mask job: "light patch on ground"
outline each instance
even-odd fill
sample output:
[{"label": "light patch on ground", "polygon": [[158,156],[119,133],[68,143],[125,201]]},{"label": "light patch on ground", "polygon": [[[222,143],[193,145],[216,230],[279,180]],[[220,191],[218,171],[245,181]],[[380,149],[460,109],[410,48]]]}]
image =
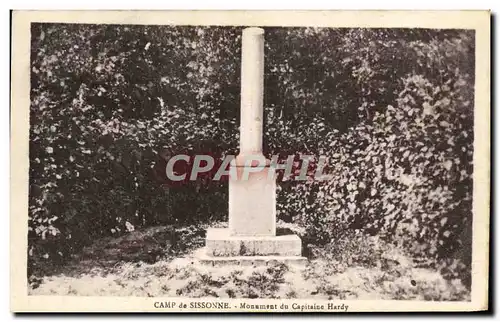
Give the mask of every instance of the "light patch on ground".
[{"label": "light patch on ground", "polygon": [[[434,268],[417,268],[412,259],[398,248],[383,242],[380,238],[361,234],[342,237],[323,248],[312,249],[309,264],[301,268],[278,263],[260,266],[248,266],[232,265],[216,267],[201,264],[194,255],[198,249],[204,245],[205,226],[192,225],[175,229],[167,226],[137,230],[116,238],[104,238],[85,248],[79,256],[59,270],[48,273],[44,271],[30,278],[29,294],[38,295],[121,296],[134,296],[246,298],[308,298],[331,299],[387,299],[410,300],[470,300],[470,292],[459,279],[447,280]],[[284,227],[279,229],[288,229],[299,235],[294,226]],[[222,227],[228,223],[218,223]]]},{"label": "light patch on ground", "polygon": [[70,277],[63,275],[43,277],[41,284],[36,288],[28,290],[30,295],[69,295],[92,296],[153,296],[172,297],[180,296],[193,297],[243,298],[310,298],[333,299],[387,299],[410,300],[470,300],[469,291],[457,280],[447,281],[438,273],[428,269],[416,268],[401,264],[404,260],[399,259],[397,266],[386,265],[382,268],[354,266],[338,269],[341,264],[323,259],[317,259],[310,262],[305,269],[278,264],[266,266],[242,266],[234,265],[222,267],[205,266],[189,255],[169,261],[159,261],[153,264],[142,263],[124,263],[116,267],[111,271],[98,268],[76,277]]}]

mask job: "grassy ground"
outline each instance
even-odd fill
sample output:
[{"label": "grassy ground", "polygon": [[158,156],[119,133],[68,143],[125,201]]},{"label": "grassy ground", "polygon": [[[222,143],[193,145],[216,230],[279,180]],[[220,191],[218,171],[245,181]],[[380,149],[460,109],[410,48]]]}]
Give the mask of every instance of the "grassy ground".
[{"label": "grassy ground", "polygon": [[311,252],[311,259],[305,268],[276,264],[265,266],[228,266],[223,268],[199,265],[192,252],[204,244],[203,235],[206,227],[192,226],[174,230],[170,227],[155,227],[130,233],[122,237],[104,239],[87,248],[67,266],[44,276],[32,276],[29,291],[31,295],[134,296],[168,296],[243,298],[292,298],[438,300],[470,300],[470,292],[459,279],[445,280],[436,270],[416,267],[412,260],[393,247],[383,243],[375,237],[363,237],[361,242],[353,238],[347,238],[326,249],[316,249]]}]

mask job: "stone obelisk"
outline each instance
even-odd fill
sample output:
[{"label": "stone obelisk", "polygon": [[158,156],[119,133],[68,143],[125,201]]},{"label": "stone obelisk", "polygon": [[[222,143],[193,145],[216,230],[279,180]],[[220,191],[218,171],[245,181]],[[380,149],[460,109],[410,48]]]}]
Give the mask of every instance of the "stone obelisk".
[{"label": "stone obelisk", "polygon": [[[260,28],[248,28],[243,31],[242,42],[240,124],[240,152],[231,166],[236,168],[237,178],[231,178],[229,184],[229,227],[231,235],[238,236],[274,236],[276,231],[276,187],[274,179],[268,180],[268,172],[271,171],[262,153],[263,128],[264,48],[264,30]],[[243,177],[246,171],[249,177]],[[258,164],[259,158],[263,164]]]},{"label": "stone obelisk", "polygon": [[276,176],[269,176],[269,171],[274,171],[262,154],[263,130],[264,48],[264,30],[260,28],[247,28],[243,31],[242,42],[240,136],[240,152],[231,165],[231,173],[229,183],[229,228],[216,228],[208,229],[207,233],[206,246],[200,256],[203,261],[213,264],[232,262],[243,264],[248,263],[267,262],[275,260],[296,263],[303,263],[305,258],[301,256],[301,239],[295,235],[276,235]]}]

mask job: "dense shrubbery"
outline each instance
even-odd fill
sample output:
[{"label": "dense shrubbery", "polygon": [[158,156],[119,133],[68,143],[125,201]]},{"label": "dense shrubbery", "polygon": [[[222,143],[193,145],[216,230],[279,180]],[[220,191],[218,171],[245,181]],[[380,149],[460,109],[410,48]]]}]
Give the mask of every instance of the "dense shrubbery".
[{"label": "dense shrubbery", "polygon": [[[315,137],[317,144],[310,152],[321,151],[330,157],[330,171],[336,179],[326,183],[316,182],[294,185],[295,193],[283,192],[287,212],[300,211],[299,218],[312,242],[322,241],[327,244],[349,234],[354,229],[378,235],[405,248],[417,257],[428,259],[428,265],[443,267],[453,266],[453,276],[459,275],[468,285],[471,253],[472,191],[473,95],[473,73],[468,66],[473,60],[471,38],[463,34],[443,42],[433,38],[429,41],[376,41],[383,33],[355,31],[350,34],[357,42],[348,42],[344,52],[349,53],[351,45],[359,46],[359,39],[369,39],[369,46],[355,49],[360,52],[367,48],[367,55],[359,59],[358,65],[353,67],[353,83],[363,84],[359,95],[364,98],[357,107],[357,122],[344,132],[323,129],[323,121],[310,123],[308,139]],[[390,73],[385,66],[387,60],[379,63],[381,57],[398,57]],[[390,88],[391,92],[366,100],[370,93],[383,91]],[[350,63],[355,59],[349,57],[344,60]]]},{"label": "dense shrubbery", "polygon": [[[471,32],[450,30],[268,28],[266,32],[265,101],[266,114],[265,153],[326,155],[335,178],[330,182],[283,182],[278,196],[279,215],[284,221],[300,223],[305,228],[304,241],[325,245],[343,235],[359,230],[378,236],[430,261],[441,260],[450,265],[470,267],[472,177],[474,38]],[[215,182],[209,186],[193,183],[180,187],[162,186],[156,166],[163,155],[181,153],[236,154],[238,145],[240,28],[37,24],[32,27],[32,69],[30,153],[30,260],[62,261],[94,238],[122,232],[138,226],[219,220],[227,217],[227,185]]]}]

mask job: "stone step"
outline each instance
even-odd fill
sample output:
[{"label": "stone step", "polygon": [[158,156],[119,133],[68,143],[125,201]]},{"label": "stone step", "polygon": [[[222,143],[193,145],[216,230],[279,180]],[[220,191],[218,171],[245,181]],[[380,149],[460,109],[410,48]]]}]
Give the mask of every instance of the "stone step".
[{"label": "stone step", "polygon": [[296,235],[291,234],[278,236],[235,236],[230,233],[230,229],[224,228],[211,228],[207,230],[206,245],[206,255],[215,257],[254,256],[301,256],[302,250],[301,239]]},{"label": "stone step", "polygon": [[305,268],[307,261],[307,257],[297,256],[279,256],[274,255],[260,256],[227,256],[229,257],[212,256],[207,253],[207,247],[198,250],[194,253],[194,257],[202,264],[212,266],[222,266],[222,267],[230,265],[252,266],[273,265],[280,263],[301,268]]}]

